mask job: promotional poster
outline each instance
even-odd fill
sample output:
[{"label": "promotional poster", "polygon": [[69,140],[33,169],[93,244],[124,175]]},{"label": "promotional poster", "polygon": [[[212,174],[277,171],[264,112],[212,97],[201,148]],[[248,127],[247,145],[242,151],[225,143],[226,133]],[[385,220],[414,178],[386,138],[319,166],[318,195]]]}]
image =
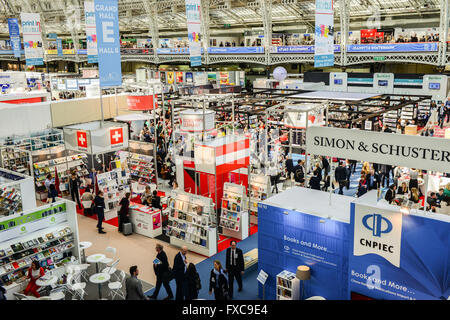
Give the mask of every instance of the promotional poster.
[{"label": "promotional poster", "polygon": [[98,61],[97,39],[96,30],[95,13],[95,9],[94,2],[90,1],[86,1],[84,4],[85,13],[86,35],[87,51],[88,59],[88,63],[97,63]]},{"label": "promotional poster", "polygon": [[41,32],[42,32],[40,20],[40,14],[32,13],[21,13],[22,30],[23,34],[25,57],[27,66],[38,65],[44,65],[43,60],[44,54],[42,37]]},{"label": "promotional poster", "polygon": [[188,32],[190,63],[191,67],[197,66],[201,66],[202,62],[201,61],[201,0],[185,0],[186,8],[186,17]]},{"label": "promotional poster", "polygon": [[334,0],[316,0],[315,25],[315,35],[314,58],[314,67],[319,67],[334,66],[334,24],[333,20],[334,14]]},{"label": "promotional poster", "polygon": [[12,50],[13,48],[14,55],[17,59],[21,57],[21,48],[20,35],[20,31],[19,27],[18,20],[17,18],[12,18],[8,19],[8,26],[11,44]]}]

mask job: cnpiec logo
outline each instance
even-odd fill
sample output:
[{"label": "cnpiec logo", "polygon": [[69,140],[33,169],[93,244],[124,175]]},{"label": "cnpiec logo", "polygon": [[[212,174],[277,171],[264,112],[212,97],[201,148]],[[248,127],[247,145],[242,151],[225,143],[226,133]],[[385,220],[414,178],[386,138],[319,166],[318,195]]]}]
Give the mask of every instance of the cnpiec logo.
[{"label": "cnpiec logo", "polygon": [[357,204],[355,204],[354,223],[354,240],[353,255],[358,256],[369,254],[375,254],[384,258],[394,265],[400,267],[401,238],[402,222],[402,216],[401,212],[390,211]]}]

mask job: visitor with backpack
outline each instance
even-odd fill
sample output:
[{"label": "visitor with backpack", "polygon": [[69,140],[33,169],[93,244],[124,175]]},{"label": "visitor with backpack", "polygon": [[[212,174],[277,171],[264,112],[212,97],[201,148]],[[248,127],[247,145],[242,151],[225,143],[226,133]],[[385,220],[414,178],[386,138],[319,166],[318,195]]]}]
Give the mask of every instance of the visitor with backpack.
[{"label": "visitor with backpack", "polygon": [[305,176],[304,174],[303,161],[299,160],[297,165],[294,168],[294,178],[297,183],[303,184],[305,180],[304,177]]},{"label": "visitor with backpack", "polygon": [[185,296],[185,300],[193,300],[198,298],[198,293],[201,288],[201,282],[200,277],[198,273],[194,264],[190,263],[187,268],[187,274],[186,272],[187,279],[187,283]]}]

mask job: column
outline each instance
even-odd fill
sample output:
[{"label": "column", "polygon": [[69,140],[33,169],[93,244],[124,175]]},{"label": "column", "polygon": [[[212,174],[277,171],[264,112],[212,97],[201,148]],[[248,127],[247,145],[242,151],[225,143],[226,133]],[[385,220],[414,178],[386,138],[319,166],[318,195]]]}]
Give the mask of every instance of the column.
[{"label": "column", "polygon": [[272,0],[259,0],[260,4],[261,15],[263,24],[264,32],[264,41],[265,57],[266,65],[270,65],[270,48],[272,41]]},{"label": "column", "polygon": [[439,40],[439,52],[438,61],[440,66],[445,66],[446,62],[447,45],[446,41],[447,41],[449,25],[450,16],[449,9],[449,0],[440,0],[440,17]]},{"label": "column", "polygon": [[340,40],[341,43],[340,48],[341,66],[344,67],[347,65],[347,53],[346,49],[347,49],[346,45],[348,44],[348,37],[349,29],[348,31],[349,22],[349,18],[348,9],[347,5],[346,0],[340,0],[340,27],[341,35]]}]

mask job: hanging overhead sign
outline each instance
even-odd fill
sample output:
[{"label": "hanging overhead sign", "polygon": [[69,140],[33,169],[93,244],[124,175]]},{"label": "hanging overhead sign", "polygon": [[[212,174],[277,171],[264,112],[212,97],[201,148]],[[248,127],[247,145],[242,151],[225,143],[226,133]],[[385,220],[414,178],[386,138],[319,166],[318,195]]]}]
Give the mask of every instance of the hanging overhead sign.
[{"label": "hanging overhead sign", "polygon": [[57,53],[60,58],[61,56],[62,58],[63,54],[62,39],[58,38],[57,40],[56,38],[57,48]]},{"label": "hanging overhead sign", "polygon": [[100,87],[106,87],[121,86],[122,84],[121,62],[120,47],[119,22],[118,15],[118,4],[117,0],[95,0],[95,18],[97,38],[99,71],[100,81]]},{"label": "hanging overhead sign", "polygon": [[334,7],[333,0],[316,0],[315,23],[315,35],[314,58],[314,67],[319,67],[334,66],[334,24],[333,20],[334,12]]},{"label": "hanging overhead sign", "polygon": [[20,32],[19,28],[18,19],[16,18],[11,18],[9,19],[8,20],[8,26],[11,44],[12,50],[13,48],[14,55],[17,59],[21,57],[21,51]]},{"label": "hanging overhead sign", "polygon": [[97,37],[96,31],[95,12],[95,7],[93,1],[87,1],[84,3],[85,13],[85,17],[86,37],[87,47],[88,63],[98,63]]},{"label": "hanging overhead sign", "polygon": [[201,66],[201,31],[201,0],[185,0],[186,8],[186,13],[188,33],[190,60],[191,66]]},{"label": "hanging overhead sign", "polygon": [[360,130],[351,130],[338,128],[320,127],[312,127],[308,129],[306,137],[306,143],[308,154],[325,155],[347,159],[351,159],[376,163],[385,164],[430,170],[441,172],[449,172],[450,164],[450,145],[447,139],[406,135]]},{"label": "hanging overhead sign", "polygon": [[22,30],[23,34],[25,56],[26,60],[26,65],[43,65],[43,57],[44,55],[42,38],[41,31],[40,14],[32,13],[21,13]]}]

